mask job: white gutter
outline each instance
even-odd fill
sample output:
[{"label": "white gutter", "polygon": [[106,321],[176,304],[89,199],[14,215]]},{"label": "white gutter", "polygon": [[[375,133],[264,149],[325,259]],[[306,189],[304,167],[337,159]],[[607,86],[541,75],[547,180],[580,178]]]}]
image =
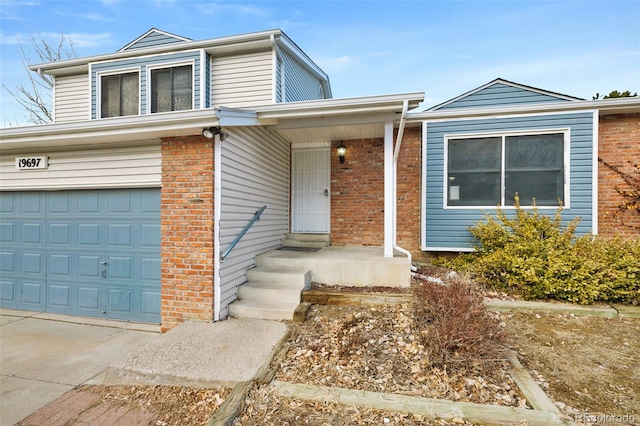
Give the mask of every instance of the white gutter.
[{"label": "white gutter", "polygon": [[410,252],[397,244],[397,163],[398,159],[406,122],[406,118],[408,110],[408,100],[403,101],[403,108],[397,135],[393,159],[393,232],[392,240],[394,249],[406,255],[409,261],[410,265],[412,271],[417,271],[417,267],[412,264],[412,256]]},{"label": "white gutter", "polygon": [[570,112],[598,110],[601,112],[611,113],[640,112],[640,97],[629,97],[627,98],[620,98],[586,101],[570,101],[543,103],[531,105],[515,105],[503,107],[483,108],[466,108],[446,110],[430,110],[419,112],[413,112],[408,114],[407,118],[408,122],[433,121],[457,118],[473,118],[493,116],[513,115],[531,113],[562,112]]}]

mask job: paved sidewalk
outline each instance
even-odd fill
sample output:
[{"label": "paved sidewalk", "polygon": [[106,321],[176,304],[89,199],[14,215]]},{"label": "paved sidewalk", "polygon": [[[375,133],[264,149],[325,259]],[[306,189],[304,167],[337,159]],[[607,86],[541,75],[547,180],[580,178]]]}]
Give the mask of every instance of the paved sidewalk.
[{"label": "paved sidewalk", "polygon": [[286,333],[286,325],[275,321],[233,319],[214,323],[184,323],[164,334],[126,329],[131,324],[123,323],[121,328],[72,323],[40,318],[15,316],[11,310],[1,310],[0,315],[0,425],[13,425],[32,414],[24,424],[39,424],[45,418],[48,424],[66,424],[54,422],[53,417],[61,419],[71,416],[84,424],[107,424],[115,418],[127,419],[128,424],[144,423],[144,413],[121,412],[110,406],[92,407],[92,396],[72,389],[81,384],[122,384],[129,383],[198,386],[229,385],[251,379],[268,359],[273,348]]}]

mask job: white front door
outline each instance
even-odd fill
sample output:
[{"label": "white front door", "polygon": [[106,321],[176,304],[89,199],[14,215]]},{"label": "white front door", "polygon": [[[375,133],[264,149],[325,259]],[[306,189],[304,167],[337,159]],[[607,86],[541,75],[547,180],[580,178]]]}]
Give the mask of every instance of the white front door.
[{"label": "white front door", "polygon": [[292,151],[292,232],[303,233],[328,233],[330,225],[330,148],[314,148],[312,149],[298,149]]}]

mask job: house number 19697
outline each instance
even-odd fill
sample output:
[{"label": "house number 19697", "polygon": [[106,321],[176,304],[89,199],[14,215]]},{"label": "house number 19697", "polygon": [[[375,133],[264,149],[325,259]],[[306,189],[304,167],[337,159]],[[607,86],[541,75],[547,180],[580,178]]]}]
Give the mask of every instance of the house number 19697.
[{"label": "house number 19697", "polygon": [[15,159],[16,169],[44,169],[48,168],[48,159],[45,155],[41,157],[18,157]]}]

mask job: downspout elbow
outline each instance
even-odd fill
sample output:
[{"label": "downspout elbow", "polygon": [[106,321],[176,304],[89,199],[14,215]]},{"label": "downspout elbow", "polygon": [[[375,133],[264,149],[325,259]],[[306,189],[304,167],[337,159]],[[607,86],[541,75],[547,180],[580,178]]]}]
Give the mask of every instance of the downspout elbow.
[{"label": "downspout elbow", "polygon": [[51,87],[53,88],[54,87],[54,83],[48,78],[45,75],[41,68],[38,68],[36,72],[39,77],[44,81]]}]

